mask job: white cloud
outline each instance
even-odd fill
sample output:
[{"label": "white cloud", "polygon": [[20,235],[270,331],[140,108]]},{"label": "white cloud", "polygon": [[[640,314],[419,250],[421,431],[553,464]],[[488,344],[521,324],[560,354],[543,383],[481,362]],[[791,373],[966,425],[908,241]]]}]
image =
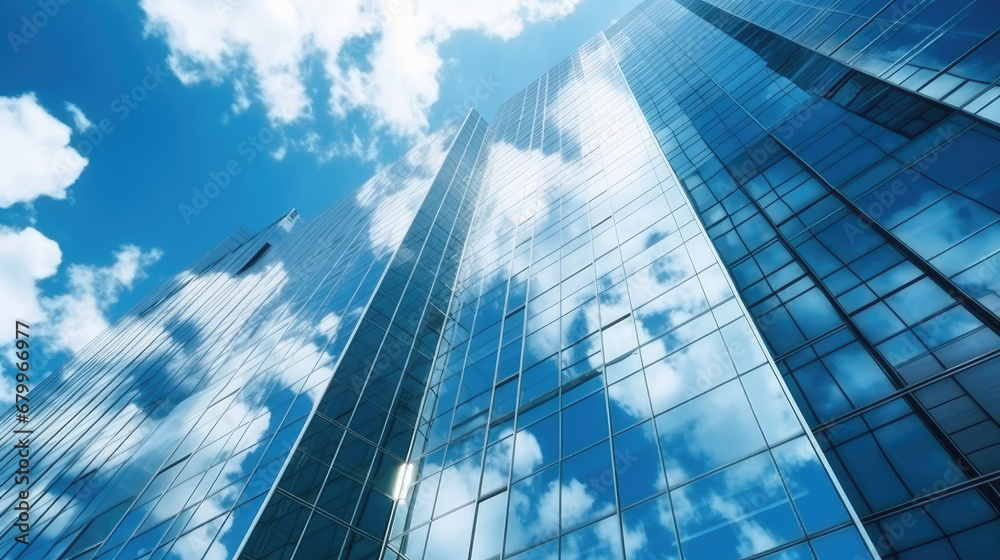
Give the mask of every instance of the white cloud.
[{"label": "white cloud", "polygon": [[[297,147],[315,156],[321,163],[326,162],[336,157],[352,157],[364,162],[370,162],[375,161],[379,153],[379,144],[376,137],[370,138],[366,141],[361,139],[356,132],[351,131],[351,141],[341,140],[325,143],[320,135],[314,131],[307,132],[302,140],[292,143]],[[281,153],[282,159],[286,153]],[[279,150],[287,147],[283,145]]]},{"label": "white cloud", "polygon": [[84,132],[94,127],[94,124],[90,121],[79,107],[72,103],[66,101],[65,105],[66,109],[71,115],[73,119],[75,129],[79,132]]},{"label": "white cloud", "polygon": [[462,0],[340,0],[334,3],[310,0],[140,0],[147,17],[147,32],[165,37],[171,52],[168,62],[180,81],[189,84],[207,80],[217,83],[234,74],[237,110],[245,108],[248,95],[243,76],[252,76],[253,96],[263,103],[272,122],[285,123],[311,118],[313,102],[305,85],[306,58],[315,57],[330,83],[329,100],[334,117],[342,118],[350,111],[361,111],[396,134],[414,136],[426,130],[428,112],[439,97],[440,72],[445,64],[439,47],[458,31],[475,31],[505,40],[518,36],[528,24],[565,17],[573,11],[580,0],[496,0],[486,3],[472,3]]},{"label": "white cloud", "polygon": [[252,102],[247,91],[247,85],[245,81],[241,80],[236,80],[234,83],[234,94],[235,98],[231,107],[233,114],[237,115],[246,111],[251,106]]},{"label": "white cloud", "polygon": [[[17,230],[0,226],[0,301],[4,302],[0,318],[6,325],[21,320],[39,327],[52,338],[49,342],[51,350],[77,350],[108,325],[105,314],[123,290],[128,290],[143,273],[144,269],[158,260],[162,254],[156,249],[145,252],[134,246],[123,246],[115,255],[115,263],[107,267],[73,265],[68,268],[68,292],[50,297],[41,293],[38,283],[57,274],[63,256],[58,244],[33,227]],[[0,208],[19,203],[30,203],[42,195],[62,200],[89,161],[69,146],[72,129],[52,116],[40,106],[34,94],[29,93],[16,98],[0,97],[0,161]],[[84,131],[94,126],[76,105],[66,102],[65,107],[72,117],[77,130]],[[13,339],[12,333],[5,331],[0,337],[0,346],[7,346]]]},{"label": "white cloud", "polygon": [[452,129],[446,128],[428,137],[420,144],[409,151],[404,158],[377,173],[356,191],[355,200],[361,208],[372,208],[368,235],[371,245],[379,250],[391,250],[400,246],[411,223],[447,154],[450,147],[449,137]]},{"label": "white cloud", "polygon": [[[20,319],[30,325],[34,334],[42,333],[47,336],[46,346],[53,351],[63,350],[76,351],[109,325],[105,315],[109,307],[115,303],[122,291],[131,289],[135,281],[144,276],[144,269],[158,260],[162,254],[157,248],[145,253],[135,246],[123,246],[115,255],[115,262],[107,267],[73,265],[69,267],[69,284],[67,293],[50,297],[43,294],[38,286],[39,282],[55,275],[62,260],[62,254],[57,243],[31,227],[17,231],[0,226],[0,301],[5,302],[0,309],[0,321],[9,325]],[[13,342],[13,329],[6,329],[0,337],[0,347],[6,347]]]},{"label": "white cloud", "polygon": [[[31,325],[44,317],[44,312],[39,300],[40,294],[37,283],[56,274],[63,256],[57,243],[31,227],[17,231],[0,226],[0,301],[4,302],[0,309],[0,320],[5,325],[12,325],[15,320],[21,320]],[[0,336],[0,346],[4,346],[13,340],[13,329],[9,328],[3,330]]]},{"label": "white cloud", "polygon": [[523,430],[515,436],[516,442],[512,468],[515,477],[520,477],[531,473],[536,467],[542,463],[543,457],[541,447],[536,437],[528,430]]},{"label": "white cloud", "polygon": [[[98,450],[92,464],[100,465],[91,484],[141,492],[154,474],[148,470],[148,464],[161,464],[172,455],[186,457],[187,468],[222,486],[240,480],[256,463],[260,452],[237,453],[273,435],[273,421],[285,426],[295,421],[264,396],[301,387],[304,378],[310,378],[299,398],[309,403],[320,397],[332,370],[325,366],[312,370],[318,359],[332,365],[348,341],[341,331],[350,331],[361,316],[362,302],[354,301],[314,322],[314,317],[291,302],[286,291],[290,277],[280,262],[233,279],[228,272],[182,273],[170,281],[179,287],[168,302],[141,316],[131,315],[112,327],[108,335],[133,342],[111,357],[94,349],[84,351],[61,372],[65,380],[74,377],[81,368],[94,368],[97,383],[128,376],[124,383],[110,383],[107,403],[129,403],[122,413],[109,412],[106,406],[82,406],[74,399],[48,408],[36,421],[43,423],[57,415],[76,418],[72,424],[59,424],[57,449],[49,455],[57,457],[49,470],[71,478],[89,470],[88,460]],[[174,547],[177,557],[219,560],[233,556],[231,533],[241,532],[239,517],[217,516],[231,509],[243,483],[227,487],[204,500],[196,515],[201,520],[216,518],[182,536]],[[122,250],[114,265],[105,268],[108,276],[122,282],[139,277],[140,253]],[[217,338],[176,340],[159,325],[191,322],[199,330],[216,332]],[[144,375],[147,383],[178,382],[162,392],[171,396],[167,403],[131,389],[135,380]],[[284,461],[276,461],[258,471],[247,492],[264,491],[272,483]],[[246,366],[252,353],[261,350],[261,333],[272,332],[280,325],[286,345],[273,338],[266,360]],[[72,502],[55,504],[56,522],[88,510],[87,500],[79,495]],[[179,511],[185,504],[166,494],[149,517],[160,521]],[[217,391],[202,389],[216,387],[221,381],[243,390],[220,400]],[[213,422],[197,422],[216,400],[224,412]],[[56,526],[54,531],[45,529],[36,539],[46,543],[59,537],[64,527]],[[154,372],[131,364],[164,359],[163,369]],[[220,329],[218,324],[235,320],[244,328]],[[62,478],[42,478],[40,487],[49,488]],[[124,448],[117,445],[120,432],[130,434]],[[239,425],[239,437],[211,437],[235,430]],[[321,337],[339,341],[328,346],[316,344]],[[233,297],[217,299],[219,285]],[[232,458],[209,469],[219,455]],[[107,452],[116,449],[129,449],[128,454]],[[186,375],[192,371],[201,372],[205,377]],[[276,421],[271,412],[281,412]],[[121,419],[132,417],[127,426]],[[204,312],[210,303],[213,313]]]},{"label": "white cloud", "polygon": [[0,97],[0,150],[0,208],[7,208],[18,203],[30,202],[41,196],[48,196],[55,199],[65,199],[68,187],[74,183],[89,162],[69,145],[72,129],[52,116],[41,107],[33,94],[29,93],[18,97]]},{"label": "white cloud", "polygon": [[135,281],[144,277],[146,269],[162,257],[162,252],[154,248],[146,253],[134,245],[124,245],[116,252],[114,264],[106,267],[99,267],[88,265],[71,265],[68,270],[69,280],[68,293],[45,299],[40,300],[48,323],[46,330],[52,338],[50,344],[55,344],[58,348],[76,352],[110,325],[105,316],[109,308],[117,302],[121,293],[131,289]]},{"label": "white cloud", "polygon": [[[74,265],[68,266],[68,284],[64,293],[53,295],[44,294],[38,283],[56,275],[63,258],[58,244],[31,226],[17,231],[0,225],[0,305],[0,323],[11,325],[17,320],[28,323],[32,337],[43,336],[45,352],[77,351],[108,327],[107,312],[123,291],[131,289],[136,281],[144,276],[145,269],[159,259],[162,254],[157,248],[145,252],[134,246],[126,245],[116,252],[114,264],[105,267]],[[0,352],[10,357],[15,331],[11,328],[0,333]],[[10,384],[12,373],[4,366],[0,371],[0,389]],[[9,403],[9,391],[0,400]]]},{"label": "white cloud", "polygon": [[575,478],[563,484],[561,489],[562,499],[562,518],[564,525],[575,527],[588,519],[594,518],[594,512],[591,511],[596,501],[595,497],[589,490],[588,486]]},{"label": "white cloud", "polygon": [[272,151],[270,155],[277,161],[282,161],[287,154],[287,145],[282,145]]},{"label": "white cloud", "polygon": [[335,335],[341,324],[343,317],[335,313],[329,313],[323,317],[323,318],[316,327],[319,332],[332,338]]}]

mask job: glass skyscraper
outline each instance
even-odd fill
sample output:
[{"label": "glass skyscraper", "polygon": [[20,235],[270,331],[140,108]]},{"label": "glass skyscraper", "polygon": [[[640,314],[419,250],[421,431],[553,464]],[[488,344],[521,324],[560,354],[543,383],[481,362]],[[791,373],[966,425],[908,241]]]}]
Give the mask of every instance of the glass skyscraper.
[{"label": "glass skyscraper", "polygon": [[[0,555],[22,559],[402,559],[967,560],[1000,558],[1000,52],[1000,7],[985,1],[648,0],[501,106],[490,124],[475,112],[430,136],[339,204],[306,224],[294,210],[256,234],[241,229],[150,296],[33,391],[32,543],[17,544],[13,510],[4,507]],[[0,465],[8,480],[17,464],[9,447]],[[0,500],[15,503],[10,484]]]}]

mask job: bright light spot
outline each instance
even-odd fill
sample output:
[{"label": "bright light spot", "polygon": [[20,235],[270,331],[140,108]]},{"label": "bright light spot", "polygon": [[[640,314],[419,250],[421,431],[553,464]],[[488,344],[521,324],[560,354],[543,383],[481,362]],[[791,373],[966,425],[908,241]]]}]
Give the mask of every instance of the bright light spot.
[{"label": "bright light spot", "polygon": [[401,503],[405,503],[406,490],[412,482],[414,471],[414,465],[410,464],[404,464],[399,467],[393,491],[393,499]]}]

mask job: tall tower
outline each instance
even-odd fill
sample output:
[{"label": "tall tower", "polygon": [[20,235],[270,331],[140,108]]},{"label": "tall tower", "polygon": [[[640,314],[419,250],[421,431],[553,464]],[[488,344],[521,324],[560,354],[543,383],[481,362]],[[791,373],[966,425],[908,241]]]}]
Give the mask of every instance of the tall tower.
[{"label": "tall tower", "polygon": [[[490,124],[474,112],[429,137],[334,208],[305,224],[294,210],[257,234],[240,230],[151,295],[35,390],[32,545],[16,543],[13,510],[3,509],[2,557],[29,559],[461,560],[612,559],[736,560],[991,559],[1000,548],[1000,119],[997,56],[1000,13],[986,2],[844,2],[648,0],[505,103]],[[9,448],[0,466],[6,477],[17,467]]]},{"label": "tall tower", "polygon": [[1000,137],[996,55],[1000,12],[988,2],[845,2],[813,7],[790,1],[760,2],[680,0],[676,2],[646,2],[607,32],[615,54],[663,151],[694,203],[701,221],[735,281],[740,294],[847,495],[883,558],[991,558],[1000,544],[1000,497],[996,481],[1000,470],[1000,253]]},{"label": "tall tower", "polygon": [[803,418],[796,411],[720,259],[636,101],[606,38],[601,34],[498,109],[482,153],[482,192],[409,461],[415,466],[414,483],[398,502],[389,536],[389,550],[403,558],[449,559],[530,558],[757,558],[779,550],[789,558],[872,558],[870,550],[824,462]]}]

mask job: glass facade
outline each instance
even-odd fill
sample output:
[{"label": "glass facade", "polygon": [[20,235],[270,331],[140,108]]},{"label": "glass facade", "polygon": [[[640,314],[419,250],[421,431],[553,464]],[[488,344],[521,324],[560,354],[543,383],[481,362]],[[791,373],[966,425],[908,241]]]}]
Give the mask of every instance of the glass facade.
[{"label": "glass facade", "polygon": [[408,559],[669,558],[710,559],[760,557],[779,548],[790,559],[828,550],[822,558],[871,557],[804,424],[794,409],[720,263],[645,120],[604,37],[600,35],[504,105],[491,126],[481,160],[483,189],[409,460],[413,466],[412,483],[398,501],[388,539],[391,553]]},{"label": "glass facade", "polygon": [[407,457],[452,292],[480,183],[470,180],[488,125],[478,114],[470,113],[442,168],[415,216],[378,288],[302,435],[242,553],[244,558],[311,558],[377,558],[393,504],[393,487]]},{"label": "glass facade", "polygon": [[[913,61],[940,57],[939,45],[965,41],[968,25],[995,34],[1000,25],[1000,12],[988,3],[914,2],[831,2],[813,6],[781,1],[764,3],[682,0],[645,3],[608,31],[609,41],[661,148],[681,180],[779,369],[882,558],[992,558],[1000,545],[1000,502],[996,480],[1000,466],[1000,325],[996,316],[1000,310],[1000,132],[993,123],[942,103],[913,80],[892,84]],[[915,25],[932,25],[951,37],[898,47]],[[857,32],[827,34],[828,26],[844,18]],[[995,82],[1000,71],[980,68],[975,80]],[[883,19],[906,9],[908,23],[886,24]],[[880,28],[884,40],[851,47]]]},{"label": "glass facade", "polygon": [[[16,534],[9,508],[3,510],[2,558],[192,559],[233,557],[248,535],[282,472],[308,471],[295,447],[339,443],[331,433],[326,443],[302,438],[303,428],[316,426],[333,375],[359,392],[366,388],[344,371],[359,367],[358,353],[370,351],[372,324],[385,326],[384,310],[406,309],[395,321],[398,329],[435,329],[434,313],[417,314],[418,300],[445,307],[464,235],[462,213],[438,208],[462,203],[467,194],[469,169],[482,140],[486,123],[476,114],[431,136],[362,186],[355,194],[309,223],[302,223],[295,210],[254,236],[240,230],[149,297],[33,391],[33,435],[37,450],[32,457],[32,543],[27,547],[12,540]],[[402,388],[391,411],[402,419],[414,391],[422,397],[422,389],[396,376]],[[383,367],[386,379],[371,382],[367,394],[394,395],[389,368]],[[4,479],[11,479],[17,464],[9,447],[2,462]],[[417,345],[404,337],[406,347],[427,353],[427,332],[420,331]],[[2,499],[12,503],[15,485],[6,485]],[[417,256],[426,238],[434,238],[433,247]],[[394,362],[408,355],[396,350],[385,359]],[[351,428],[370,434],[360,419]],[[371,423],[386,413],[370,412]],[[14,428],[8,415],[3,430]]]},{"label": "glass facade", "polygon": [[[430,136],[343,201],[307,224],[293,211],[255,235],[241,229],[148,298],[35,389],[32,545],[15,543],[12,509],[1,509],[0,555],[18,559],[475,560],[519,559],[987,560],[1000,550],[1000,143],[996,51],[1000,11],[989,2],[648,0],[505,103],[490,124],[474,112]],[[0,469],[10,478],[15,450],[5,449]],[[0,499],[13,504],[10,485]]]},{"label": "glass facade", "polygon": [[789,0],[771,0],[767,2],[750,2],[743,0],[717,0],[710,3],[714,7],[788,39],[810,50],[852,67],[869,75],[996,123],[1000,122],[1000,88],[995,81],[1000,74],[1000,39],[996,4],[988,0],[955,1],[939,0],[840,0],[816,2]]}]

